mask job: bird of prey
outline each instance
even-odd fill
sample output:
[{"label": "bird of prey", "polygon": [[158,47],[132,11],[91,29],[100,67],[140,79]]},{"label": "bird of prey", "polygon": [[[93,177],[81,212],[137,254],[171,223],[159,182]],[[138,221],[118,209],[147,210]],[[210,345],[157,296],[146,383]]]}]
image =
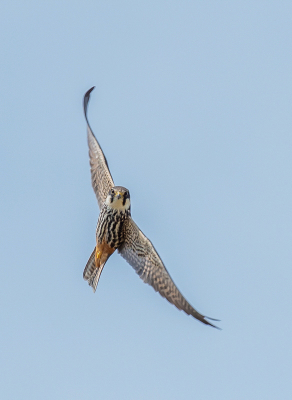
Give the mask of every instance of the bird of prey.
[{"label": "bird of prey", "polygon": [[83,277],[93,289],[95,291],[102,271],[109,257],[117,250],[125,260],[129,263],[144,282],[150,285],[171,303],[175,305],[179,310],[183,310],[186,314],[190,315],[207,325],[218,328],[206,319],[215,320],[201,314],[189,304],[177,288],[150,240],[146,237],[132,219],[131,214],[130,195],[129,190],[121,186],[115,186],[108,165],[106,158],[89,124],[87,114],[87,108],[91,92],[94,87],[88,90],[84,96],[84,112],[87,125],[87,134],[91,171],[91,178],[93,189],[97,198],[98,203],[100,210],[96,231],[96,245],[90,257],[84,270]]}]

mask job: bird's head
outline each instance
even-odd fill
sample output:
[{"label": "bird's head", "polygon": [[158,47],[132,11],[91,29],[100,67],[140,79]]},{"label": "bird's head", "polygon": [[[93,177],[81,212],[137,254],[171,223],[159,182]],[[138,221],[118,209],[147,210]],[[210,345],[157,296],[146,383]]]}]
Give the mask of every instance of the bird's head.
[{"label": "bird's head", "polygon": [[130,207],[130,195],[128,189],[125,188],[121,186],[116,186],[111,189],[110,190],[107,197],[105,202],[110,208],[115,209],[119,211],[125,211],[129,209]]}]

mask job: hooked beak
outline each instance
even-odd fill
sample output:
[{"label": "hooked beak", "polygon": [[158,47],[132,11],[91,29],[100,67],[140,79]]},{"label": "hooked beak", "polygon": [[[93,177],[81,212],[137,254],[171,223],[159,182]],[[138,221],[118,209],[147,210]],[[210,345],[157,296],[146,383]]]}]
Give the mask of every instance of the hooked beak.
[{"label": "hooked beak", "polygon": [[119,199],[121,199],[122,196],[120,192],[117,192],[116,198]]}]

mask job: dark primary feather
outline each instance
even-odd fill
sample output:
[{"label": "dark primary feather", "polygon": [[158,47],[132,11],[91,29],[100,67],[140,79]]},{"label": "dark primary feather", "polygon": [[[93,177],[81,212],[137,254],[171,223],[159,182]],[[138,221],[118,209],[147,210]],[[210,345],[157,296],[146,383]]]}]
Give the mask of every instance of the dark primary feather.
[{"label": "dark primary feather", "polygon": [[130,217],[124,224],[125,234],[125,241],[118,250],[124,259],[132,266],[143,281],[150,285],[171,303],[175,305],[179,309],[194,317],[203,323],[218,328],[205,319],[209,318],[201,314],[190,305],[182,295],[174,283],[154,247],[150,241],[142,232]]},{"label": "dark primary feather", "polygon": [[92,131],[88,121],[87,114],[87,108],[90,97],[90,94],[94,88],[94,87],[88,90],[84,96],[84,111],[85,117],[87,124],[87,136],[88,140],[89,152],[91,171],[91,176],[92,186],[96,195],[98,203],[100,210],[106,198],[109,191],[114,185],[114,184],[108,165],[106,158],[95,136]]}]

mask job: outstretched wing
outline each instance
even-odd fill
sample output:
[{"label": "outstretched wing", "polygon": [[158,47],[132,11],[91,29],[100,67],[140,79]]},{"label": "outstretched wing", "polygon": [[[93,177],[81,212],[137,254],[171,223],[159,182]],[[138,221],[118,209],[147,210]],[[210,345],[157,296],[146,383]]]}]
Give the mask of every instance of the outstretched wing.
[{"label": "outstretched wing", "polygon": [[182,295],[174,283],[154,247],[150,241],[142,232],[130,217],[124,224],[125,234],[125,241],[118,250],[121,255],[135,270],[142,280],[150,285],[171,303],[175,305],[179,309],[194,317],[203,323],[218,328],[206,320],[206,318],[212,319],[201,314],[190,305]]},{"label": "outstretched wing", "polygon": [[108,165],[106,158],[95,136],[92,131],[88,121],[87,114],[87,108],[90,96],[90,94],[94,88],[93,87],[87,91],[84,96],[84,111],[85,117],[87,124],[87,136],[88,140],[89,152],[91,171],[91,176],[92,186],[96,195],[99,207],[101,208],[106,198],[109,191],[114,185],[114,184]]}]

